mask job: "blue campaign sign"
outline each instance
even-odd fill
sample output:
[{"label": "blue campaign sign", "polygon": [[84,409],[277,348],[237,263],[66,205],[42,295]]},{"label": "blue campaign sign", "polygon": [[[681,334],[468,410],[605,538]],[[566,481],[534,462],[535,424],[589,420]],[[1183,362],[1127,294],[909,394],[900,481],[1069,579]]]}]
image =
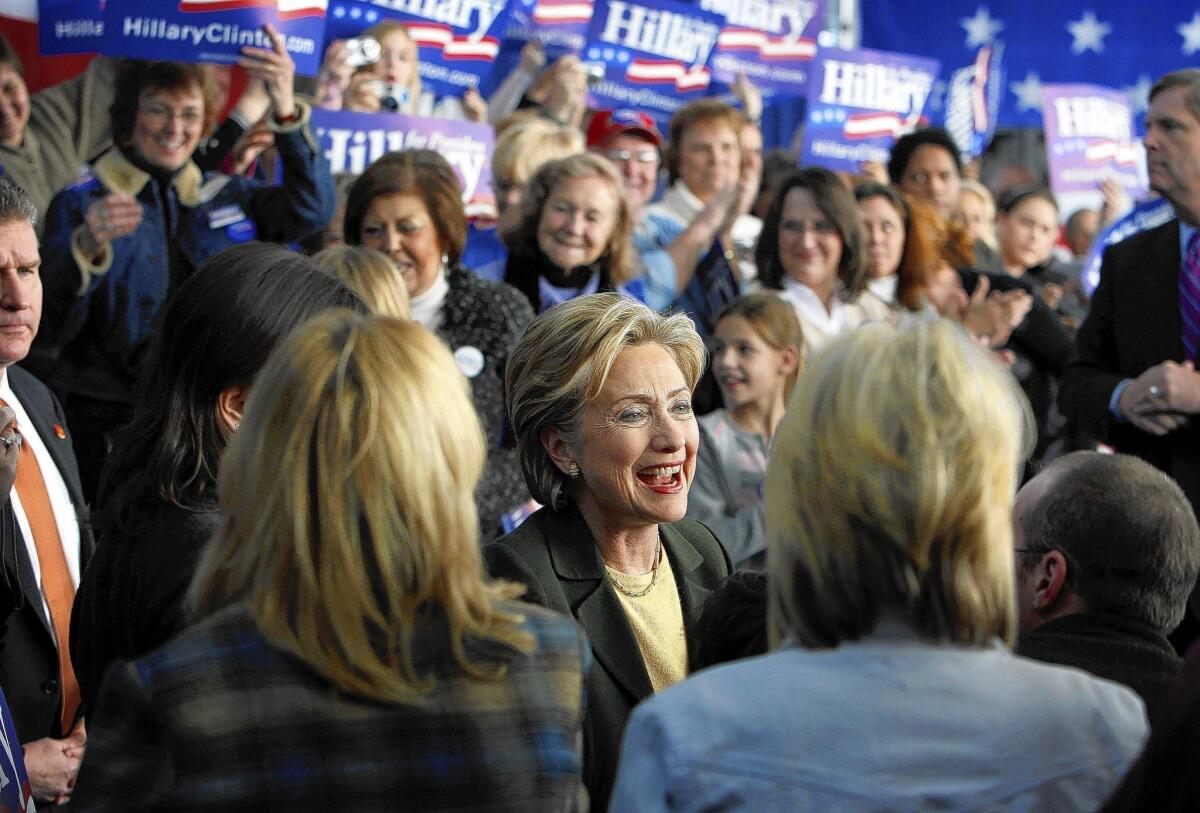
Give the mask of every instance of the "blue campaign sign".
[{"label": "blue campaign sign", "polygon": [[786,95],[806,96],[808,79],[817,51],[817,37],[825,18],[825,0],[695,0],[700,8],[723,15],[725,20],[712,61],[714,81],[728,85],[732,84],[739,73],[743,73],[760,88]]},{"label": "blue campaign sign", "polygon": [[403,23],[410,36],[418,47],[419,73],[424,87],[438,94],[460,96],[468,89],[477,88],[492,70],[509,22],[506,0],[375,0],[368,2],[357,0],[331,0],[326,32],[327,40],[353,37],[380,21],[393,20]]},{"label": "blue campaign sign", "polygon": [[667,118],[686,102],[708,95],[712,77],[709,65],[723,22],[722,16],[673,0],[654,0],[653,5],[627,0],[609,0],[596,4],[583,55],[585,61],[603,67],[603,77],[590,89],[594,108],[636,107],[659,119]]},{"label": "blue campaign sign", "polygon": [[922,115],[940,67],[937,61],[905,54],[864,50],[822,49],[809,89],[807,118],[800,162],[851,172],[857,172],[863,162],[886,162],[895,139],[923,123]]},{"label": "blue campaign sign", "polygon": [[103,32],[104,14],[104,0],[38,0],[38,15],[39,51],[43,56],[93,53],[99,49]]},{"label": "blue campaign sign", "polygon": [[515,39],[540,42],[548,54],[577,53],[584,47],[587,30],[594,12],[594,0],[513,0],[510,5],[511,23],[505,36]]},{"label": "blue campaign sign", "polygon": [[107,0],[107,4],[101,52],[107,55],[142,59],[196,62],[235,63],[245,46],[271,48],[270,42],[261,28],[269,22],[280,32],[300,74],[315,75],[320,65],[327,0],[171,0],[150,4],[140,0]]},{"label": "blue campaign sign", "polygon": [[1104,252],[1107,248],[1144,231],[1150,230],[1166,223],[1175,217],[1174,209],[1165,199],[1155,198],[1137,203],[1131,211],[1117,220],[1097,236],[1081,268],[1080,280],[1086,295],[1092,296],[1100,280],[1100,272]]},{"label": "blue campaign sign", "polygon": [[937,93],[938,82],[930,100],[930,108],[939,103],[941,110],[931,110],[930,118],[934,123],[942,126],[948,131],[963,154],[972,158],[981,156],[996,130],[1004,86],[1003,53],[1003,42],[995,41],[979,48],[971,65],[957,69],[953,72],[946,88],[944,102]]}]

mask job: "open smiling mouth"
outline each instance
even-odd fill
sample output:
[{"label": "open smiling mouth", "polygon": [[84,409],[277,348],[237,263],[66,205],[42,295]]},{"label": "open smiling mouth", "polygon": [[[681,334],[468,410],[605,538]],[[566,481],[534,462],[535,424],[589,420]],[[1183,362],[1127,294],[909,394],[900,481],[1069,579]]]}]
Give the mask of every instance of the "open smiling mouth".
[{"label": "open smiling mouth", "polygon": [[678,493],[683,487],[682,463],[667,466],[649,467],[638,471],[636,476],[641,483],[654,492],[662,494],[671,494]]}]

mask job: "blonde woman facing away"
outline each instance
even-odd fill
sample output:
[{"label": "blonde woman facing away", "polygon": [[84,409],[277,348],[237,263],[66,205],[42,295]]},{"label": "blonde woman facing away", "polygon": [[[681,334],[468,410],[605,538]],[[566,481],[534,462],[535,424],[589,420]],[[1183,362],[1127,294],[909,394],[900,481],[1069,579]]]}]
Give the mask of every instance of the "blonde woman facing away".
[{"label": "blonde woman facing away", "polygon": [[373,314],[401,319],[411,319],[411,308],[407,286],[392,260],[381,252],[360,246],[344,245],[334,245],[323,249],[313,256],[313,260],[321,267],[331,272],[359,296]]},{"label": "blonde woman facing away", "polygon": [[860,812],[886,810],[1092,811],[1100,804],[1140,749],[1147,727],[1142,701],[1126,688],[1071,669],[1020,659],[1009,650],[1016,628],[1011,509],[1018,471],[1032,435],[1029,409],[1012,377],[960,329],[940,319],[866,325],[811,359],[776,436],[766,484],[769,626],[775,651],[705,671],[641,705],[629,718],[612,810],[772,810]]},{"label": "blonde woman facing away", "polygon": [[298,330],[275,354],[256,383],[243,421],[223,458],[218,491],[227,520],[202,561],[189,595],[196,623],[165,647],[135,663],[114,666],[89,724],[89,748],[72,804],[79,810],[200,810],[379,811],[444,809],[569,810],[582,808],[580,745],[587,651],[575,625],[542,609],[513,602],[518,586],[483,581],[473,494],[485,460],[484,438],[464,379],[445,344],[415,323],[331,311]]}]

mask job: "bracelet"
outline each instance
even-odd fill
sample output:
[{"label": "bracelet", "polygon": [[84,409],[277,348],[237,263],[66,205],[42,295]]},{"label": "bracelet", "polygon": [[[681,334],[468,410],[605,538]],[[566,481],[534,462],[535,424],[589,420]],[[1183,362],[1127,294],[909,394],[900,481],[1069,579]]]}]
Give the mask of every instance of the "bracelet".
[{"label": "bracelet", "polygon": [[273,115],[274,122],[278,125],[285,125],[293,123],[300,119],[300,113],[299,108],[295,108],[291,114],[286,116]]}]

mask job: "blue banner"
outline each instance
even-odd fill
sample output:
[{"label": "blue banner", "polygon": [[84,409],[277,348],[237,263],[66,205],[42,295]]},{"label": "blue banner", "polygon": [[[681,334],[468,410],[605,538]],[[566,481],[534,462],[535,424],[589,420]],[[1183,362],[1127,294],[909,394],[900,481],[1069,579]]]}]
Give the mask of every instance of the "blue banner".
[{"label": "blue banner", "polygon": [[368,3],[357,0],[331,0],[326,32],[327,41],[357,36],[365,29],[385,19],[401,21],[418,47],[419,71],[423,87],[439,95],[461,96],[468,89],[477,88],[491,72],[510,22],[505,0],[376,0]]},{"label": "blue banner", "polygon": [[594,12],[594,0],[513,0],[510,4],[511,24],[506,36],[517,39],[539,41],[550,55],[580,52],[584,46],[588,27]]},{"label": "blue banner", "polygon": [[895,139],[923,123],[922,115],[939,69],[936,61],[910,55],[866,50],[821,49],[809,89],[807,118],[800,164],[824,166],[830,169],[857,172],[863,162],[886,162]]},{"label": "blue banner", "polygon": [[[967,65],[979,47],[1000,39],[1006,43],[1005,60],[1007,78],[999,111],[1000,126],[1041,127],[1041,83],[1087,82],[1118,89],[1130,96],[1136,126],[1140,127],[1151,83],[1167,72],[1200,64],[1200,7],[1195,3],[1141,3],[1124,0],[1006,0],[1002,3],[973,0],[925,0],[917,9],[910,0],[867,0],[861,4],[861,40],[863,47],[915,51],[939,60],[944,65]],[[933,104],[939,109],[947,85],[936,87]]]},{"label": "blue banner", "polygon": [[701,9],[723,15],[725,20],[712,61],[714,81],[731,86],[739,73],[744,73],[760,89],[792,96],[805,96],[810,71],[817,53],[817,34],[822,29],[825,17],[825,0],[695,0]]},{"label": "blue banner", "polygon": [[1081,268],[1081,284],[1088,297],[1092,296],[1099,282],[1104,251],[1109,247],[1142,232],[1162,225],[1175,217],[1174,210],[1168,202],[1162,199],[1153,199],[1136,204],[1130,212],[1117,220],[1097,236]]},{"label": "blue banner", "polygon": [[443,118],[429,118],[390,113],[367,113],[336,111],[314,108],[312,112],[312,126],[334,174],[346,172],[358,174],[385,153],[408,149],[429,149],[440,153],[458,173],[463,191],[463,201],[469,217],[495,217],[495,199],[492,187],[491,160],[494,142],[494,130],[488,125]]},{"label": "blue banner", "polygon": [[141,0],[108,0],[100,52],[108,55],[141,59],[234,64],[241,55],[241,48],[248,46],[268,49],[272,46],[262,29],[263,23],[271,23],[281,34],[299,74],[316,75],[320,65],[327,0],[170,0],[151,4]]},{"label": "blue banner", "polygon": [[604,76],[591,88],[592,106],[602,108],[635,107],[664,122],[686,102],[707,96],[712,79],[709,65],[723,22],[722,16],[673,0],[654,0],[653,5],[627,0],[609,0],[597,3],[584,52],[584,60],[604,68]]},{"label": "blue banner", "polygon": [[93,53],[99,50],[104,26],[104,0],[38,0],[38,29],[40,54],[45,56],[56,55]]}]

